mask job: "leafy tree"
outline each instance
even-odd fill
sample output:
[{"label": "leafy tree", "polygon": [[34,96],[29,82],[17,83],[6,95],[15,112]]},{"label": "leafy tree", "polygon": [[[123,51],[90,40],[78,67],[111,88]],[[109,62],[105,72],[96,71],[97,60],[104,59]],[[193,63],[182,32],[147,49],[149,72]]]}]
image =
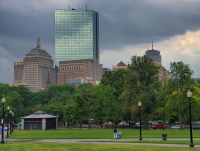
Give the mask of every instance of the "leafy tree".
[{"label": "leafy tree", "polygon": [[[53,98],[59,95],[60,93],[67,92],[70,94],[72,94],[76,92],[76,90],[75,86],[74,86],[70,84],[66,84],[62,85],[53,85],[48,88],[47,93],[47,98],[45,98],[49,101]],[[62,101],[64,100],[57,99],[57,101]]]},{"label": "leafy tree", "polygon": [[190,89],[190,85],[192,84],[191,75],[192,77],[193,72],[190,68],[190,65],[186,64],[185,64],[181,61],[179,62],[171,62],[170,65],[170,77],[175,80],[170,81],[172,82],[171,85],[176,93],[174,92],[173,96],[172,94],[171,96],[171,100],[174,100],[173,105],[174,103],[175,111],[177,111],[178,117],[179,115],[179,120],[181,128],[183,127],[183,116],[186,108],[185,107],[187,103],[185,99],[186,97],[185,95],[187,91],[187,89]]},{"label": "leafy tree", "polygon": [[124,97],[125,103],[127,107],[124,109],[128,110],[128,114],[133,113],[139,113],[138,111],[138,107],[137,105],[139,101],[142,103],[141,112],[142,112],[142,116],[145,122],[145,126],[147,127],[148,125],[148,121],[152,114],[155,110],[157,106],[156,94],[156,90],[160,87],[160,84],[158,76],[159,68],[152,59],[145,55],[141,57],[133,56],[131,59],[131,65],[129,69],[130,73],[127,79],[125,86],[125,91],[124,93],[128,95],[124,95]]},{"label": "leafy tree", "polygon": [[194,79],[194,85],[195,85],[199,87],[200,87],[200,78],[192,78],[193,81]]},{"label": "leafy tree", "polygon": [[89,109],[91,118],[93,118],[95,122],[100,124],[101,127],[102,125],[102,123],[105,122],[111,121],[115,123],[119,122],[122,119],[120,115],[121,115],[121,109],[120,104],[116,99],[114,95],[115,89],[114,89],[108,85],[109,86],[102,85],[104,84],[100,84],[91,89],[89,101],[90,99],[91,103]]},{"label": "leafy tree", "polygon": [[109,85],[115,89],[115,93],[114,94],[117,100],[118,98],[122,93],[124,90],[124,84],[126,80],[127,76],[129,72],[128,70],[120,69],[116,71],[106,71],[102,77],[101,82],[101,84],[104,84],[105,86]]},{"label": "leafy tree", "polygon": [[28,105],[32,107],[33,106],[38,104],[45,105],[43,104],[48,104],[47,96],[47,92],[43,90],[42,90],[38,92],[33,92],[32,97],[32,102]]},{"label": "leafy tree", "polygon": [[[134,112],[135,113],[137,111],[137,107],[134,105],[132,105],[136,102],[135,101],[133,98],[132,91],[135,91],[131,89],[125,89],[125,90],[121,95],[119,98],[120,101],[122,106],[122,113],[123,119],[121,120],[126,121],[128,121],[129,125],[131,125],[131,118]],[[134,118],[135,121],[138,118]]]},{"label": "leafy tree", "polygon": [[69,104],[68,104],[64,106],[64,110],[63,111],[64,117],[63,117],[65,122],[72,124],[74,121],[74,117],[76,110],[76,103],[74,102]]},{"label": "leafy tree", "polygon": [[1,100],[4,96],[8,95],[7,94],[10,90],[10,88],[8,84],[6,84],[0,83],[0,96]]},{"label": "leafy tree", "polygon": [[75,102],[76,101],[75,111],[74,114],[73,119],[77,121],[80,125],[81,130],[82,129],[82,125],[84,121],[88,121],[89,120],[89,116],[88,107],[89,102],[84,100],[83,97],[83,95],[79,94],[77,94],[76,98]]},{"label": "leafy tree", "polygon": [[116,90],[110,86],[105,86],[104,93],[104,94],[106,98],[103,103],[104,108],[103,110],[104,118],[103,116],[103,121],[106,122],[111,121],[113,123],[117,123],[122,120],[122,116],[121,112],[122,108],[121,103],[116,99],[115,94]]},{"label": "leafy tree", "polygon": [[157,92],[157,98],[159,105],[158,103],[158,108],[156,109],[156,113],[154,113],[158,116],[157,120],[160,119],[158,120],[162,119],[163,122],[161,123],[165,123],[168,118],[168,121],[170,117],[167,118],[166,111],[166,104],[170,96],[173,91],[171,88],[170,83],[172,82],[168,82],[173,79],[171,79],[167,80],[169,79],[162,79],[161,82],[162,87],[159,88]]},{"label": "leafy tree", "polygon": [[5,108],[6,110],[7,106],[10,106],[10,108],[14,114],[14,116],[16,121],[20,121],[23,114],[22,98],[20,94],[16,91],[9,91],[8,93],[7,91],[7,96],[5,97],[6,101],[5,104]]},{"label": "leafy tree", "polygon": [[93,86],[94,88],[94,85],[90,83],[83,83],[85,84],[80,84],[77,89],[77,92],[81,94],[85,93],[87,90],[92,88]]},{"label": "leafy tree", "polygon": [[10,87],[11,92],[12,91],[16,91],[21,95],[22,99],[22,105],[25,107],[31,106],[32,104],[32,96],[33,92],[32,92],[27,88],[23,86],[19,85],[20,86],[16,86]]},{"label": "leafy tree", "polygon": [[63,117],[65,116],[63,114],[64,110],[64,106],[62,104],[56,103],[54,104],[52,104],[44,105],[43,109],[45,113],[46,112],[48,114],[56,116],[58,116],[58,122],[64,122]]}]

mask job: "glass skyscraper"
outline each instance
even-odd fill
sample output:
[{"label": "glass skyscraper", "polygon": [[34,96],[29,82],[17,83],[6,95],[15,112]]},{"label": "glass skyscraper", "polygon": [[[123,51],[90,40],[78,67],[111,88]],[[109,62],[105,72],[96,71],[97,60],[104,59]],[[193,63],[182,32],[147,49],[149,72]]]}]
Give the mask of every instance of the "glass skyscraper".
[{"label": "glass skyscraper", "polygon": [[90,10],[77,10],[74,9],[70,10],[55,10],[55,62],[56,66],[59,66],[59,61],[67,61],[72,60],[87,59],[92,60],[95,58],[99,60],[99,17],[97,12]]}]

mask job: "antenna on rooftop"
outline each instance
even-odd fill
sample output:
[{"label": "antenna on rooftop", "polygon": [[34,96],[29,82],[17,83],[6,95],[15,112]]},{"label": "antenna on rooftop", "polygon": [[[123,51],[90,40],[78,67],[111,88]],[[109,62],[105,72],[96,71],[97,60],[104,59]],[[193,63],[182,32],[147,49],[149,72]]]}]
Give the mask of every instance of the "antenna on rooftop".
[{"label": "antenna on rooftop", "polygon": [[152,51],[153,49],[153,37],[152,39]]}]

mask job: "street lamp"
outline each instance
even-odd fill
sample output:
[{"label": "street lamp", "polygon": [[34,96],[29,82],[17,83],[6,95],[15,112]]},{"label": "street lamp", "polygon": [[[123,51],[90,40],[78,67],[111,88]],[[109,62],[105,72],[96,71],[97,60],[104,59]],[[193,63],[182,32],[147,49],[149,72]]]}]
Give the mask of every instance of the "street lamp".
[{"label": "street lamp", "polygon": [[142,104],[139,100],[138,105],[140,112],[140,136],[139,140],[142,140],[142,136],[141,127],[141,108]]},{"label": "street lamp", "polygon": [[7,124],[8,122],[7,130],[7,134],[6,138],[9,138],[9,132],[8,132],[10,128],[8,128],[9,124],[9,116],[10,112],[9,114],[10,109],[9,105],[7,108],[8,114],[8,119],[7,117],[8,121]]},{"label": "street lamp", "polygon": [[13,132],[11,131],[12,129],[12,123],[11,125],[12,121],[12,111],[10,110],[9,114],[10,112],[10,134]]},{"label": "street lamp", "polygon": [[3,97],[1,101],[2,101],[2,107],[3,105],[2,110],[2,136],[1,143],[4,143],[4,104],[6,101],[4,97]]},{"label": "street lamp", "polygon": [[72,130],[72,119],[73,115],[71,115],[71,118],[70,127]]},{"label": "street lamp", "polygon": [[12,111],[12,132],[13,134],[14,124],[14,113]]},{"label": "street lamp", "polygon": [[190,145],[188,146],[193,147],[194,147],[192,134],[192,130],[191,117],[191,104],[190,99],[192,95],[192,91],[191,93],[190,90],[188,90],[187,95],[187,96],[189,100],[189,111],[190,125]]}]

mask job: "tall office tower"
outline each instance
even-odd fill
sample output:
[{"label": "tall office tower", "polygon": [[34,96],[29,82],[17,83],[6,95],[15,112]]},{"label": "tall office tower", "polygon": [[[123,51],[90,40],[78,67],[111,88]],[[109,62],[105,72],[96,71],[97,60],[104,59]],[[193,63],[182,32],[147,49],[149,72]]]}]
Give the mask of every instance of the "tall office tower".
[{"label": "tall office tower", "polygon": [[156,62],[162,64],[161,59],[160,51],[156,50],[148,50],[144,53],[151,58]]},{"label": "tall office tower", "polygon": [[159,66],[159,71],[158,76],[160,80],[165,79],[169,79],[170,75],[169,77],[169,72],[166,70],[164,66],[162,66],[162,62],[161,58],[160,51],[156,50],[153,49],[153,41],[152,44],[152,50],[149,50],[145,51],[145,55],[150,57],[150,58],[154,60],[156,66]]},{"label": "tall office tower", "polygon": [[[44,50],[41,48],[40,44],[40,40],[38,37],[37,46],[37,47],[28,52],[23,60],[23,62],[15,63],[14,66],[16,73],[14,76],[15,82],[16,85],[17,83],[23,85],[28,85],[32,91],[37,91],[45,89],[51,84],[56,84],[56,74],[53,61],[51,56]],[[20,79],[20,81],[18,80],[17,82],[16,79]],[[21,74],[16,72],[21,72]]]},{"label": "tall office tower", "polygon": [[156,62],[162,64],[161,58],[160,51],[156,50],[153,49],[153,41],[152,43],[152,50],[149,50],[145,51],[145,55],[150,57],[151,58]]},{"label": "tall office tower", "polygon": [[55,64],[58,68],[59,64],[59,61],[80,60],[78,59],[91,59],[89,60],[97,59],[99,62],[99,16],[97,12],[90,10],[77,10],[73,9],[71,10],[55,10]]}]

